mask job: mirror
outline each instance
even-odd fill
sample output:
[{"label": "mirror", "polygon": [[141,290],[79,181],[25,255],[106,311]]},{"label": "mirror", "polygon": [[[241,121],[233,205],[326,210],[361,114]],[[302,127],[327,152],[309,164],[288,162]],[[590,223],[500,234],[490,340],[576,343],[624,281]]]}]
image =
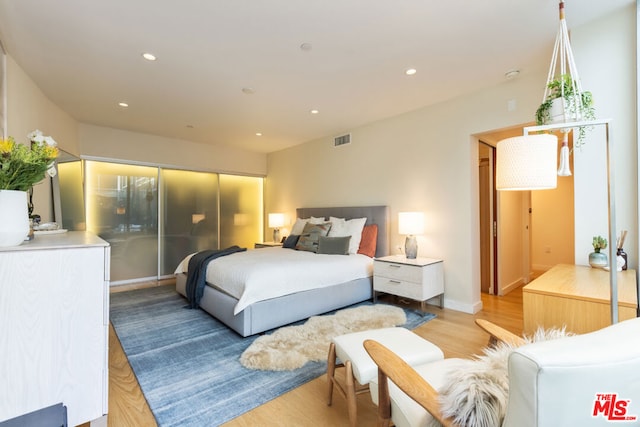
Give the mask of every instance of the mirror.
[{"label": "mirror", "polygon": [[86,229],[84,194],[83,165],[83,161],[79,158],[67,152],[60,150],[56,163],[57,174],[51,178],[51,183],[53,203],[53,221],[58,223],[61,228],[72,231],[77,230],[82,231]]}]

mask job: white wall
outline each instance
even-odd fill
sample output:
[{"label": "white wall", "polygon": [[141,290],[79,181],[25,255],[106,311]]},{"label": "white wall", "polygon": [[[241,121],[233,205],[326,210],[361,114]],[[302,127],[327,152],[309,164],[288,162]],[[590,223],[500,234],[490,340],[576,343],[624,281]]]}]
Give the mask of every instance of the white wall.
[{"label": "white wall", "polygon": [[[426,213],[426,233],[419,238],[419,255],[441,258],[445,261],[445,306],[471,313],[480,309],[478,191],[477,161],[478,153],[477,140],[469,135],[530,121],[540,99],[539,82],[544,80],[542,69],[535,73],[523,72],[521,78],[465,97],[422,109],[351,130],[353,144],[334,148],[330,137],[268,155],[268,174],[266,182],[266,211],[283,211],[294,217],[296,207],[382,204],[390,206],[392,252],[397,253],[396,246],[402,245],[403,237],[398,234],[397,213],[406,210],[420,210]],[[507,112],[507,100],[517,99],[518,110]]]},{"label": "white wall", "polygon": [[[34,83],[10,55],[7,55],[7,135],[14,137],[17,142],[27,143],[27,135],[36,129],[40,129],[45,135],[50,135],[58,144],[59,148],[74,154],[78,154],[77,123],[73,118],[50,101]],[[44,180],[34,187],[34,212],[41,215],[43,222],[49,222],[53,216],[51,201],[50,180]]]},{"label": "white wall", "polygon": [[[636,11],[633,5],[588,27],[579,28],[572,32],[572,42],[578,68],[584,89],[591,90],[594,98],[597,118],[611,118],[611,141],[613,152],[617,230],[629,229],[625,247],[631,268],[638,268],[638,196],[637,175],[638,167],[636,108]],[[592,237],[596,235],[608,236],[607,217],[605,131],[600,127],[588,133],[586,144],[582,150],[576,152],[574,161],[575,167],[575,263],[588,265],[588,254],[594,250],[591,245]]]},{"label": "white wall", "polygon": [[[471,135],[532,121],[543,92],[548,62],[536,70],[523,70],[519,78],[470,95],[350,130],[353,140],[351,145],[333,148],[331,136],[268,155],[266,198],[266,212],[287,212],[293,220],[296,207],[383,204],[390,206],[392,251],[404,241],[397,231],[397,213],[406,210],[421,210],[426,213],[427,231],[419,240],[419,255],[443,258],[445,267],[445,306],[467,312],[480,310],[477,142]],[[623,124],[615,131],[621,140],[618,150],[620,181],[628,180],[635,174],[635,123],[630,115],[634,111],[635,87],[623,84],[630,80],[635,68],[635,42],[626,39],[635,38],[635,14],[626,11],[601,23],[572,31],[573,36],[577,41],[574,52],[579,61],[578,67],[584,69],[583,82],[595,95],[599,114],[613,115]],[[631,234],[637,234],[637,226],[633,220],[637,205],[637,190],[634,179],[623,192],[627,198],[619,198],[619,211],[628,223]],[[610,82],[618,78],[616,73],[598,76],[595,71],[606,61],[614,63],[616,69],[624,68],[621,84]],[[576,197],[576,217],[586,210],[579,201],[591,194],[590,190],[576,186],[576,192],[584,192],[584,196]],[[576,242],[585,241],[592,233],[576,227]],[[508,100],[516,100],[517,111],[507,112]],[[595,43],[587,39],[602,36],[606,42]],[[620,33],[622,29],[626,35],[613,37],[608,34]],[[637,254],[635,242],[628,252]],[[605,84],[590,81],[607,78]],[[609,44],[620,43],[619,37],[626,41],[614,47]],[[589,54],[589,48],[598,50]]]},{"label": "white wall", "polygon": [[[574,263],[575,252],[574,189],[574,175],[566,177],[558,177],[557,188],[552,190],[532,191],[531,196],[532,213],[531,218],[532,239],[531,244],[531,269],[538,271],[545,271],[559,263],[570,264]],[[572,165],[571,170],[575,174],[575,169]],[[574,156],[570,156],[571,163]]]},{"label": "white wall", "polygon": [[79,124],[80,153],[85,157],[89,157],[131,161],[149,164],[185,169],[262,176],[266,174],[266,154],[247,151],[224,146],[203,144],[117,129],[85,124]]}]

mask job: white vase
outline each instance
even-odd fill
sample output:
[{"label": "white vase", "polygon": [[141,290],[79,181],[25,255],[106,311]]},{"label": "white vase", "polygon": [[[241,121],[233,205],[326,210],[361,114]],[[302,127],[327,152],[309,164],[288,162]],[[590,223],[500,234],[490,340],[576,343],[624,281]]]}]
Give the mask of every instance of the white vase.
[{"label": "white vase", "polygon": [[0,190],[0,247],[15,246],[20,245],[28,235],[29,231],[29,223],[27,201],[27,192],[23,191],[9,190]]}]

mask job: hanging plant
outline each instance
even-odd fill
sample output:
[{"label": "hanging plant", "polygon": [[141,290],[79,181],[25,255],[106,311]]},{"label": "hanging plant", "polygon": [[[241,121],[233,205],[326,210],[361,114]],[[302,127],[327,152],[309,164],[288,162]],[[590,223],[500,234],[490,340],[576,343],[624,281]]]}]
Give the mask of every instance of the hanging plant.
[{"label": "hanging plant", "polygon": [[[536,123],[539,125],[544,125],[556,122],[563,121],[569,122],[574,121],[582,121],[595,120],[595,110],[593,106],[593,99],[590,91],[586,91],[578,92],[576,83],[569,74],[564,74],[559,77],[552,80],[547,84],[547,93],[546,98],[536,111]],[[584,143],[584,139],[586,135],[586,127],[582,126],[577,128],[577,135],[574,141],[574,147],[579,147]],[[552,114],[557,104],[560,109],[558,114]]]}]

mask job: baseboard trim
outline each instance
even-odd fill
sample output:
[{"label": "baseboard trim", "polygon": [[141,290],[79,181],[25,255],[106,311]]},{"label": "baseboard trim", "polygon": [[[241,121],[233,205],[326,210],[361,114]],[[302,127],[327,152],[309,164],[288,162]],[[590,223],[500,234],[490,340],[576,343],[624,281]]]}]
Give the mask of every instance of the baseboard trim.
[{"label": "baseboard trim", "polygon": [[462,303],[458,301],[445,298],[444,301],[444,306],[445,308],[470,314],[474,314],[482,310],[483,306],[481,300],[471,304],[466,303]]}]

